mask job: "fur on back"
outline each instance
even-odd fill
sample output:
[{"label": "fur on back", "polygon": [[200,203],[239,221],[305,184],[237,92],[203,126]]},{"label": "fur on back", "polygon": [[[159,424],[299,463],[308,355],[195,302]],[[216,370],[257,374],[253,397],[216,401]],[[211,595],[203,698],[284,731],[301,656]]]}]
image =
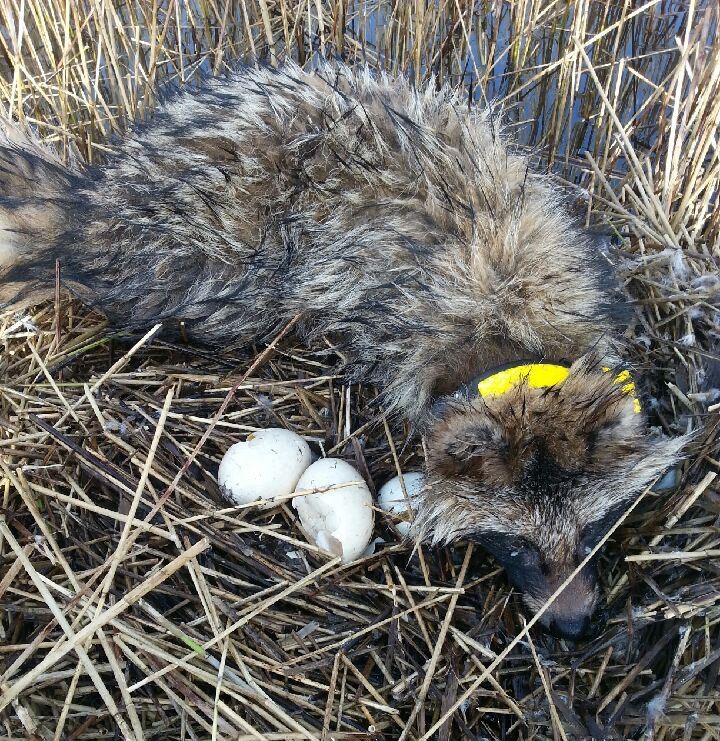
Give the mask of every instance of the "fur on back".
[{"label": "fur on back", "polygon": [[[0,243],[0,259],[14,263],[4,278],[0,300],[11,300],[20,287],[52,282],[55,257],[62,261],[64,279],[85,299],[100,306],[115,322],[133,326],[158,321],[184,321],[194,338],[207,343],[238,343],[266,336],[297,313],[302,313],[301,332],[309,338],[330,335],[348,361],[351,378],[373,382],[384,391],[386,403],[417,419],[427,413],[432,395],[448,392],[486,366],[515,357],[575,358],[607,337],[609,296],[594,239],[576,225],[552,182],[529,171],[526,159],[508,144],[490,112],[472,109],[448,88],[415,90],[406,81],[327,64],[310,74],[289,63],[280,70],[246,70],[209,82],[201,91],[182,93],[162,106],[148,126],[142,126],[123,141],[108,166],[81,174],[49,162],[39,167],[35,151],[0,145],[5,184],[0,191],[0,227],[13,236]],[[17,188],[11,171],[29,168],[38,187],[32,194]]]}]

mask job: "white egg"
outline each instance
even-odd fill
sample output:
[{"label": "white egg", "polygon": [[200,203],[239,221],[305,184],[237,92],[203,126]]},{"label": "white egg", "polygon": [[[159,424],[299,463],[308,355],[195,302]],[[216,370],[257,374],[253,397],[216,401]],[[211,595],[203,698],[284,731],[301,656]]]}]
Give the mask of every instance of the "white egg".
[{"label": "white egg", "polygon": [[[392,514],[393,525],[396,531],[403,537],[408,535],[411,523],[402,516],[408,511],[408,503],[401,486],[400,477],[396,476],[384,484],[378,492],[378,504],[381,509]],[[419,472],[409,472],[401,475],[412,506],[414,497],[418,494],[424,484],[425,476]]]},{"label": "white egg", "polygon": [[305,440],[293,432],[280,428],[270,428],[251,433],[244,442],[236,443],[227,450],[220,464],[218,474],[218,483],[231,500],[238,504],[245,504],[263,499],[272,499],[288,495],[294,491],[296,485],[302,474],[311,462],[311,451]]},{"label": "white egg", "polygon": [[304,472],[297,484],[296,491],[310,491],[311,493],[295,497],[291,502],[297,511],[303,528],[309,537],[322,549],[342,557],[342,561],[346,563],[356,559],[363,554],[371,539],[374,520],[371,494],[361,475],[350,465],[342,460],[327,458],[316,461]]}]

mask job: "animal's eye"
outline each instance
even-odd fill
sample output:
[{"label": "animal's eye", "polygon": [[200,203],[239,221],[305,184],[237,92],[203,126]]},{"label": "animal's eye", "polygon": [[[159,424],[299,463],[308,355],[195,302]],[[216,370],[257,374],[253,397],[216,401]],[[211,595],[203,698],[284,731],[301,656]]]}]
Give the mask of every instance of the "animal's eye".
[{"label": "animal's eye", "polygon": [[526,538],[522,537],[518,537],[513,539],[508,543],[509,557],[518,560],[530,560],[539,553],[537,547]]},{"label": "animal's eye", "polygon": [[597,540],[597,526],[593,524],[585,527],[583,529],[580,533],[579,542],[582,544],[589,544]]},{"label": "animal's eye", "polygon": [[510,546],[509,557],[514,558],[527,554],[528,549],[526,544],[522,543],[515,543]]},{"label": "animal's eye", "polygon": [[506,533],[484,533],[471,536],[471,539],[478,543],[508,569],[518,569],[527,570],[532,569],[542,563],[540,551],[531,541],[521,536],[512,536]]},{"label": "animal's eye", "polygon": [[602,526],[596,523],[584,528],[580,534],[578,545],[578,555],[580,559],[586,558],[601,539],[604,533]]}]

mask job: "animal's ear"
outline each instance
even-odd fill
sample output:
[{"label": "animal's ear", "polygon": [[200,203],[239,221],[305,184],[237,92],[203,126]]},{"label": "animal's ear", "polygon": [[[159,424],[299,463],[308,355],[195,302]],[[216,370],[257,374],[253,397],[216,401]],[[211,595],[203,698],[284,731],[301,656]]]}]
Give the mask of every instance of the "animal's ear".
[{"label": "animal's ear", "polygon": [[638,412],[632,396],[626,396],[607,407],[594,421],[588,432],[588,456],[585,468],[587,473],[605,477],[614,473],[618,478],[618,482],[627,493],[635,492],[647,486],[671,466],[682,459],[684,450],[693,438],[692,434],[671,438],[657,432],[647,431],[644,415]]},{"label": "animal's ear", "polygon": [[680,461],[685,455],[685,450],[695,437],[692,433],[674,438],[668,437],[658,433],[652,433],[639,436],[630,444],[609,441],[604,444],[603,449],[595,452],[594,459],[596,473],[606,476],[613,472],[617,475],[618,483],[629,494],[640,491],[651,484],[669,468]]},{"label": "animal's ear", "polygon": [[505,462],[509,449],[505,436],[506,431],[498,418],[482,403],[471,404],[459,402],[451,402],[443,406],[442,414],[436,416],[428,434],[428,457],[427,464],[430,471],[450,477],[471,474],[497,480],[499,476],[503,481],[507,480]]},{"label": "animal's ear", "polygon": [[462,436],[448,436],[444,451],[447,457],[457,465],[461,467],[478,460],[491,454],[495,455],[504,451],[507,446],[492,429],[476,423],[468,426],[463,430]]},{"label": "animal's ear", "polygon": [[591,466],[594,460],[603,467],[612,462],[612,456],[633,450],[638,439],[645,436],[646,419],[641,409],[634,382],[627,370],[607,370],[597,358],[589,354],[572,365],[568,379],[560,386],[548,390],[542,394],[545,405],[546,418],[543,422],[543,428],[554,433],[553,437],[560,444],[565,444],[569,435],[576,443],[575,453],[581,460],[589,457]]},{"label": "animal's ear", "polygon": [[638,407],[638,403],[633,396],[611,388],[598,399],[593,408],[583,419],[584,430],[593,448],[600,451],[606,446],[614,447],[627,445],[631,449],[637,435],[642,434],[645,426],[645,419]]}]

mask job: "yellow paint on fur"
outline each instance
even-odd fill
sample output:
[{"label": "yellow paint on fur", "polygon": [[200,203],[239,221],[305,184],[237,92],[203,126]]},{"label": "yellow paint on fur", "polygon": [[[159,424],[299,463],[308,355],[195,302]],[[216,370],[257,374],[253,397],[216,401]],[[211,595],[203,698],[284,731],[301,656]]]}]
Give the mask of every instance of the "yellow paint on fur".
[{"label": "yellow paint on fur", "polygon": [[525,382],[532,388],[545,388],[564,382],[569,374],[569,369],[559,365],[540,363],[515,366],[498,372],[478,382],[478,391],[480,396],[494,396],[503,395],[519,384]]},{"label": "yellow paint on fur", "polygon": [[[641,405],[639,400],[635,394],[635,385],[628,370],[623,370],[613,379],[615,384],[623,383],[622,390],[627,394],[633,394],[634,408],[635,413],[641,413]],[[608,367],[604,367],[601,369],[605,372],[609,372],[612,370]]]},{"label": "yellow paint on fur", "polygon": [[[571,371],[566,367],[548,363],[536,363],[516,366],[499,371],[485,378],[478,382],[478,392],[481,397],[503,395],[521,383],[525,383],[532,388],[547,388],[564,382]],[[628,394],[633,394],[634,408],[635,413],[641,413],[641,406],[638,398],[634,396],[635,385],[628,370],[623,370],[614,378],[614,383],[623,383],[622,390]],[[603,372],[608,372],[612,369],[607,367],[602,367]]]}]

